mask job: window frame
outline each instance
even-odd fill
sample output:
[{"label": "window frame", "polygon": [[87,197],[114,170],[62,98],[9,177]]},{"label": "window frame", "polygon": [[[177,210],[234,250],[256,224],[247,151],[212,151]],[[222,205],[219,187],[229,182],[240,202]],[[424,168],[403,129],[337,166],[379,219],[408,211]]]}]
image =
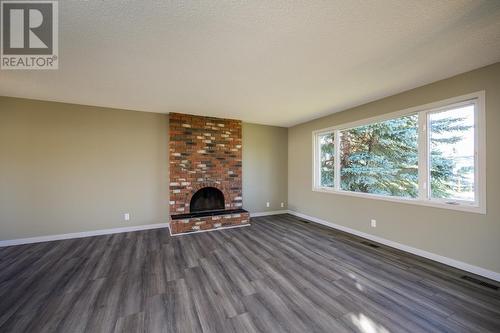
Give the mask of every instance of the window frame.
[{"label": "window frame", "polygon": [[[486,144],[485,109],[485,91],[480,91],[472,93],[454,97],[439,101],[357,121],[312,131],[313,158],[312,183],[312,191],[369,199],[373,199],[455,210],[477,213],[486,214]],[[419,183],[418,198],[399,197],[343,190],[340,187],[340,132],[348,129],[392,119],[418,113],[418,153],[419,163],[418,167]],[[462,105],[474,104],[474,178],[475,202],[442,198],[431,198],[430,177],[430,133],[429,129],[430,119],[430,114],[456,108]],[[319,136],[334,132],[335,154],[334,187],[320,187],[320,153]]]}]

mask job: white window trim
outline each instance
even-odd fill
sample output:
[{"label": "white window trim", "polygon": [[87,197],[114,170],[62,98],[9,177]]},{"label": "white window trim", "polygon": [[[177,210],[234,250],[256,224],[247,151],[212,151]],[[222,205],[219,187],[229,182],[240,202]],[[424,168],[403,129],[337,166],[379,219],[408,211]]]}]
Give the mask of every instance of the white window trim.
[{"label": "white window trim", "polygon": [[[378,116],[313,131],[312,138],[313,150],[312,191],[332,194],[402,203],[468,212],[486,214],[486,134],[485,111],[485,91],[476,92],[447,99]],[[419,116],[419,134],[418,138],[419,150],[419,161],[427,160],[427,163],[419,163],[419,198],[394,197],[368,193],[347,191],[340,189],[340,149],[338,149],[340,131],[355,127],[366,125],[416,113],[423,116]],[[434,112],[441,111],[457,104],[469,102],[474,99],[476,104],[475,112],[475,202],[444,199],[432,199],[429,194],[431,188],[425,183],[428,179],[428,149],[425,143],[429,143],[428,136],[428,115]],[[320,154],[318,139],[320,134],[335,132],[335,171],[334,188],[324,187],[319,186],[320,174]]]}]

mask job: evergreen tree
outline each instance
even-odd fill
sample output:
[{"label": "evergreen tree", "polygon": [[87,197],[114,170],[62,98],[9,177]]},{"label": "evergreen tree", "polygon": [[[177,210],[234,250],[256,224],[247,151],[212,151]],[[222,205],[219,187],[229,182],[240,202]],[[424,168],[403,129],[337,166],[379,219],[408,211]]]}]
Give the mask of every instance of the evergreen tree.
[{"label": "evergreen tree", "polygon": [[417,147],[418,137],[418,119],[417,115],[412,115],[342,131],[341,148],[341,188],[345,190],[395,196],[418,197],[418,151]]},{"label": "evergreen tree", "polygon": [[[418,115],[412,115],[342,131],[341,148],[341,188],[345,190],[394,196],[411,197],[418,197]],[[462,133],[471,127],[463,124],[463,118],[456,117],[433,120],[430,127],[432,131],[430,164],[431,184],[433,197],[447,198],[457,182],[457,177],[461,177],[460,185],[467,186],[465,176],[471,172],[470,168],[460,168],[458,176],[454,173],[455,161],[444,156],[440,150],[436,149],[438,145],[458,143],[463,137]],[[333,133],[320,137],[321,151],[321,185],[330,187],[334,185],[334,168],[335,146]]]},{"label": "evergreen tree", "polygon": [[458,170],[456,174],[454,172],[456,164],[455,160],[447,158],[443,155],[440,149],[438,149],[438,145],[454,144],[460,142],[463,138],[463,133],[469,130],[472,126],[464,125],[464,118],[457,117],[451,118],[444,118],[431,121],[431,132],[432,134],[430,142],[431,150],[430,163],[431,185],[432,197],[439,198],[445,198],[450,197],[450,193],[455,192],[459,192],[463,189],[455,188],[457,183],[467,183],[466,175],[474,171],[472,167],[463,167]]},{"label": "evergreen tree", "polygon": [[334,170],[335,166],[334,162],[335,154],[335,149],[334,134],[333,133],[320,136],[321,158],[321,186],[330,187],[334,187]]}]

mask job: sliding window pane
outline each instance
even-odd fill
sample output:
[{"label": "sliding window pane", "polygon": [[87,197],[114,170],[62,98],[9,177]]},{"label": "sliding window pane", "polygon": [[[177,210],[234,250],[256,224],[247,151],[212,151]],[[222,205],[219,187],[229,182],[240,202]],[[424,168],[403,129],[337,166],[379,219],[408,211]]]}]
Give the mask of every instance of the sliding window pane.
[{"label": "sliding window pane", "polygon": [[475,150],[474,127],[474,105],[467,105],[450,110],[432,113],[429,116],[430,128],[430,160],[431,194],[431,198],[471,201],[475,200],[474,191],[474,179],[475,161],[474,154]]},{"label": "sliding window pane", "polygon": [[411,115],[341,131],[341,176],[341,190],[399,197],[407,197],[414,198],[418,196],[418,115]]},{"label": "sliding window pane", "polygon": [[320,187],[334,187],[334,183],[335,155],[335,144],[334,142],[335,136],[333,132],[332,133],[322,134],[318,136],[319,141],[320,157]]}]

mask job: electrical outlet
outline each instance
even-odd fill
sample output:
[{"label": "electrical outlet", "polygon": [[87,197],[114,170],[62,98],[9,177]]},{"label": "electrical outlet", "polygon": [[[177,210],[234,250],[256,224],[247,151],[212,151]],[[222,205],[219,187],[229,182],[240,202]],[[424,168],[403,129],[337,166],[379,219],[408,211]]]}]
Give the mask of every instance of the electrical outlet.
[{"label": "electrical outlet", "polygon": [[281,208],[284,208],[284,204],[285,203],[281,202]]},{"label": "electrical outlet", "polygon": [[376,226],[377,221],[375,219],[371,219],[371,227],[375,228],[377,225]]},{"label": "electrical outlet", "polygon": [[270,207],[270,202],[266,202],[266,207]]},{"label": "electrical outlet", "polygon": [[124,215],[124,219],[125,221],[129,221],[130,219],[130,214],[129,213],[125,213]]}]

